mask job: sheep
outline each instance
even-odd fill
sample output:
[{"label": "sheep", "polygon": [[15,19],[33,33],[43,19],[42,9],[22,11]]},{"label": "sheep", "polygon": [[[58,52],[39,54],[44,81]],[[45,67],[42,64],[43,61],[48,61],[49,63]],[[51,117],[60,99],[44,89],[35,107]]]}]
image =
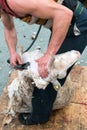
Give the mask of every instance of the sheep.
[{"label": "sheep", "polygon": [[[34,87],[38,87],[40,89],[45,89],[49,83],[49,82],[53,83],[54,89],[59,92],[58,93],[56,100],[54,103],[54,105],[53,110],[58,108],[58,109],[63,107],[69,102],[72,92],[72,88],[69,88],[72,86],[66,85],[65,87],[61,87],[60,82],[59,84],[58,79],[61,79],[65,77],[67,73],[67,69],[73,65],[80,57],[80,53],[79,52],[74,50],[66,52],[65,53],[52,56],[51,57],[49,62],[48,65],[49,74],[47,78],[41,78],[38,72],[38,68],[37,63],[38,62],[34,61],[44,55],[43,54],[40,49],[36,49],[36,50],[29,52],[29,51],[22,54],[21,57],[23,63],[29,62],[30,63],[27,67],[27,69],[23,70],[22,71],[18,70],[18,75],[12,82],[8,87],[8,93],[9,101],[7,111],[7,116],[9,116],[9,120],[7,119],[5,123],[8,124],[13,120],[16,115],[16,113],[26,112],[30,112],[32,111],[32,107],[31,103],[32,97],[33,99],[32,95]],[[67,95],[67,98],[64,97]]]}]

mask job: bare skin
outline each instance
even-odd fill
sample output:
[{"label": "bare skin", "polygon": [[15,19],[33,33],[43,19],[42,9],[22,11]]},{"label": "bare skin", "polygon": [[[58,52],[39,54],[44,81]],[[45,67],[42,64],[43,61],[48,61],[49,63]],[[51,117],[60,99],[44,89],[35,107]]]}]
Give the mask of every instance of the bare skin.
[{"label": "bare skin", "polygon": [[[72,18],[73,14],[72,11],[65,7],[57,3],[52,0],[26,0],[26,2],[22,0],[7,0],[7,2],[12,10],[20,16],[25,16],[26,14],[30,14],[36,17],[46,19],[52,19],[53,21],[52,32],[52,36],[48,47],[44,55],[44,56],[37,60],[39,73],[41,77],[46,77],[48,74],[47,64],[49,60],[50,56],[56,54],[57,50],[58,51],[64,40],[68,31]],[[5,32],[5,36],[7,43],[9,49],[11,62],[11,66],[15,65],[18,62],[20,65],[22,62],[20,56],[16,53],[17,37],[15,28],[14,24],[13,19],[11,16],[3,12],[2,13],[2,19],[4,26]]]}]

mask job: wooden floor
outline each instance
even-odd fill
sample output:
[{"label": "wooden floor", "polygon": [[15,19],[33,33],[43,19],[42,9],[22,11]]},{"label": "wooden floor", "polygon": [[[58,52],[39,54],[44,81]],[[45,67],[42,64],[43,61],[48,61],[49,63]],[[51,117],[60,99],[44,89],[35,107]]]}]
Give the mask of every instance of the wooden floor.
[{"label": "wooden floor", "polygon": [[[53,112],[51,117],[50,118],[49,122],[43,125],[25,126],[21,125],[18,120],[17,117],[10,125],[4,126],[3,125],[5,118],[5,117],[2,112],[4,111],[6,107],[8,102],[7,93],[7,85],[5,88],[0,98],[0,130],[32,130],[87,130],[87,67],[85,66],[75,66],[72,71],[70,75],[72,84],[73,84],[74,90],[75,90],[74,95],[70,104],[64,108],[60,110],[57,110]],[[9,80],[8,84],[12,81],[15,76],[15,72],[14,74],[13,72]]]}]

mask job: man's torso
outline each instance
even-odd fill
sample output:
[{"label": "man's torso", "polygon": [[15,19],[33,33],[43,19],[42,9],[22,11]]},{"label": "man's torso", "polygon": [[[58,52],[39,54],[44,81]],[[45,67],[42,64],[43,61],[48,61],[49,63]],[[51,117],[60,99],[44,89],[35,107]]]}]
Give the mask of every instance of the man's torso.
[{"label": "man's torso", "polygon": [[[38,18],[33,16],[29,14],[23,17],[21,17],[10,8],[6,0],[0,0],[1,4],[2,2],[3,10],[7,13],[8,13],[13,16],[19,18],[23,21],[28,23],[29,24],[33,24],[34,23],[38,24],[43,25],[48,28],[51,28],[52,26],[52,21],[50,18],[49,20],[45,19]],[[60,4],[64,3],[66,7],[68,4],[71,4],[71,0],[54,0]],[[73,4],[76,0],[72,0]]]}]

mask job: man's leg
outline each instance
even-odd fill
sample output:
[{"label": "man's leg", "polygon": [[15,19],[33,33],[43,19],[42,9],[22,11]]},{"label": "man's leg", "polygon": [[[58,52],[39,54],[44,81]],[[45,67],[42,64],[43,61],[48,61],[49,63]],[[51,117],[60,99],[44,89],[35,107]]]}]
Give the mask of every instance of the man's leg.
[{"label": "man's leg", "polygon": [[38,89],[36,86],[34,89],[32,101],[32,107],[33,109],[31,114],[25,113],[23,113],[19,114],[19,120],[22,124],[27,125],[32,125],[40,123],[44,123],[48,121],[52,111],[53,103],[55,100],[57,93],[57,91],[55,91],[52,84],[50,83],[46,88],[45,90],[41,89]]},{"label": "man's leg", "polygon": [[[57,54],[63,53],[71,50],[76,50],[80,52],[82,55],[82,53],[84,50],[87,44],[87,9],[84,9],[83,13],[80,15],[76,21],[76,24],[81,33],[79,36],[75,36],[73,31],[74,25],[75,23],[72,24],[68,32],[67,36],[62,45]],[[60,79],[59,81],[61,84],[62,85],[63,85],[65,81],[67,76],[65,77],[64,79]],[[67,72],[67,75],[68,75],[71,70],[73,66],[69,68]]]}]

